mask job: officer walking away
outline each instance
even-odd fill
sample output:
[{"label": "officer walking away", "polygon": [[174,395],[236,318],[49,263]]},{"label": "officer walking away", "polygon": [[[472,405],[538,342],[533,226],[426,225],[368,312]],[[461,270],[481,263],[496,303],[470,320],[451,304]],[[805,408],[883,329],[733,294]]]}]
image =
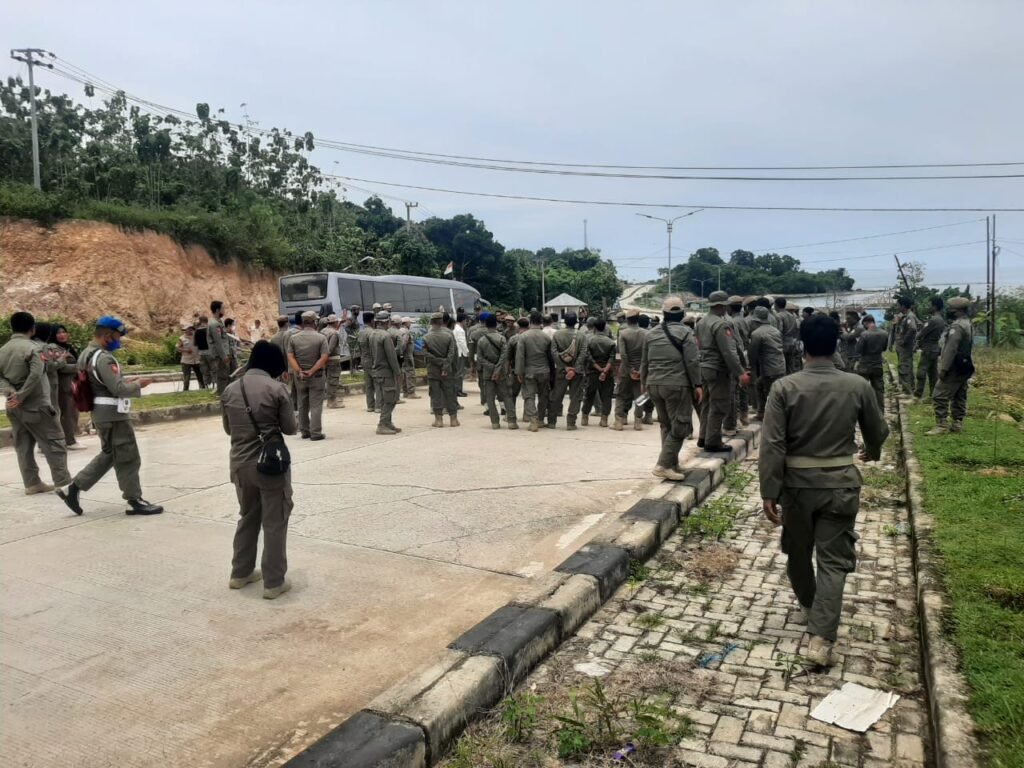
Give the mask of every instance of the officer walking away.
[{"label": "officer walking away", "polygon": [[917,335],[916,346],[921,352],[917,368],[915,398],[920,402],[924,397],[926,381],[930,390],[928,400],[932,399],[938,379],[938,373],[939,343],[946,329],[946,322],[943,314],[944,306],[943,298],[934,295],[930,300],[932,314]]},{"label": "officer walking away", "polygon": [[335,409],[344,407],[343,403],[338,397],[342,364],[341,346],[342,337],[341,322],[337,315],[331,314],[326,319],[326,324],[321,333],[328,341],[328,358],[326,368],[326,395],[328,408]]},{"label": "officer walking away", "polygon": [[783,297],[775,297],[774,301],[775,307],[775,317],[777,325],[783,337],[784,349],[787,364],[786,369],[787,374],[799,370],[799,324],[795,316],[787,311],[787,300]]},{"label": "officer walking away", "polygon": [[302,328],[288,338],[288,362],[294,376],[294,385],[297,402],[299,428],[302,438],[317,441],[326,439],[322,429],[322,412],[327,389],[326,368],[328,361],[328,339],[316,330],[317,317],[315,312],[308,311],[301,314]]},{"label": "officer walking away", "polygon": [[189,391],[193,373],[195,374],[199,388],[205,388],[203,373],[199,364],[199,351],[195,343],[195,328],[190,324],[184,326],[175,348],[180,357],[180,363],[182,371],[183,391]]},{"label": "officer walking away", "polygon": [[105,315],[97,321],[93,342],[84,350],[79,360],[79,371],[87,374],[94,396],[92,418],[101,441],[101,452],[82,470],[77,474],[65,493],[58,492],[65,504],[81,516],[80,493],[89,491],[110,469],[114,469],[122,495],[128,505],[126,515],[155,515],[163,512],[163,507],[144,501],[139,475],[141,458],[131,420],[131,399],[140,397],[143,389],[152,383],[152,379],[145,378],[126,380],[113,353],[121,347],[121,337],[127,334],[127,329],[119,319]]},{"label": "officer walking away", "polygon": [[[287,565],[286,546],[288,522],[293,506],[290,470],[282,475],[261,474],[256,467],[262,446],[261,436],[274,434],[295,435],[297,427],[289,392],[279,379],[287,368],[284,356],[276,345],[263,341],[256,341],[244,373],[226,388],[223,398],[223,426],[231,441],[230,460],[230,478],[236,489],[240,516],[234,537],[232,567],[229,585],[230,589],[240,589],[250,583],[264,580],[263,599],[276,599],[292,587],[286,579]],[[264,538],[261,570],[255,569],[260,528]]]},{"label": "officer walking away", "polygon": [[[742,306],[743,298],[739,296],[729,296],[726,318],[733,330],[733,337],[736,342],[737,352],[741,363],[746,371],[750,373],[750,366],[747,355],[747,349],[749,342],[749,328],[746,321],[742,314]],[[723,426],[724,433],[730,436],[735,436],[738,423],[744,426],[748,425],[748,387],[740,387],[737,379],[732,379],[731,384],[731,402]]]},{"label": "officer walking away", "polygon": [[875,318],[869,314],[863,317],[861,321],[864,330],[858,337],[856,349],[856,373],[868,381],[875,393],[879,410],[884,413],[885,405],[884,360],[883,356],[888,344],[888,335],[877,327]]},{"label": "officer walking away", "polygon": [[649,394],[657,409],[661,434],[661,451],[652,475],[664,479],[678,481],[685,477],[679,465],[679,456],[684,440],[693,433],[693,403],[702,401],[703,393],[700,377],[699,353],[693,332],[683,324],[684,307],[681,297],[673,296],[665,299],[662,308],[665,322],[645,336],[640,370],[642,391]]},{"label": "officer walking away", "polygon": [[549,404],[551,381],[551,370],[553,366],[551,339],[542,329],[543,316],[537,311],[531,311],[529,319],[529,329],[520,335],[516,348],[516,358],[515,369],[518,380],[521,385],[524,402],[524,417],[527,421],[529,432],[539,432],[540,425],[546,418]]},{"label": "officer walking away", "polygon": [[[67,467],[67,449],[64,436],[51,402],[43,358],[32,339],[35,329],[35,318],[27,312],[16,312],[10,317],[11,337],[0,349],[0,390],[6,401],[6,414],[11,424],[13,443],[26,494],[31,495],[49,492],[72,483]],[[54,486],[41,481],[35,457],[37,443],[49,465]]]},{"label": "officer walking away", "polygon": [[482,384],[487,410],[491,421],[492,429],[500,429],[499,402],[506,413],[510,431],[519,429],[516,417],[515,405],[508,390],[509,369],[508,342],[497,329],[497,318],[493,314],[485,313],[484,325],[486,332],[476,336],[476,361]]},{"label": "officer walking away", "polygon": [[765,404],[773,383],[787,374],[782,334],[771,321],[769,311],[766,307],[758,306],[753,311],[750,321],[751,332],[749,341],[748,358],[750,369],[756,383],[757,421],[763,421]]},{"label": "officer walking away", "polygon": [[864,443],[861,460],[876,461],[889,431],[869,384],[859,377],[837,370],[832,362],[840,327],[828,316],[815,315],[801,323],[801,336],[806,354],[803,370],[776,381],[768,397],[759,453],[760,490],[765,514],[774,525],[783,525],[782,549],[788,556],[787,570],[790,582],[806,617],[810,641],[803,655],[817,665],[828,667],[842,611],[842,598],[847,574],[856,569],[855,529],[862,479],[856,464],[856,429],[859,424]]},{"label": "officer walking away", "polygon": [[584,355],[583,366],[588,369],[581,424],[586,427],[589,423],[589,415],[592,408],[599,407],[600,427],[608,427],[614,388],[614,369],[616,346],[615,341],[605,335],[606,321],[601,318],[595,320],[592,333],[588,335]]},{"label": "officer walking away", "polygon": [[913,361],[916,337],[918,329],[918,321],[912,309],[913,301],[911,297],[901,296],[898,300],[897,313],[893,324],[891,346],[896,352],[898,360],[899,384],[903,394],[913,394],[914,390]]},{"label": "officer walking away", "polygon": [[[639,325],[639,309],[628,309],[625,313],[626,325],[619,328],[617,344],[619,363],[617,374],[617,387],[615,417],[613,430],[622,431],[633,403],[641,394],[640,369],[642,358],[644,334]],[[642,426],[639,409],[634,421],[634,429],[641,430]]]},{"label": "officer walking away", "polygon": [[[390,314],[383,310],[377,313],[375,320],[375,327],[369,338],[370,346],[370,356],[373,360],[372,376],[380,399],[380,417],[376,434],[381,435],[399,434],[402,430],[393,424],[392,415],[398,401],[400,380],[402,375],[396,349],[388,330]],[[453,420],[452,426],[458,426],[457,420]]]},{"label": "officer walking away", "polygon": [[[653,416],[655,408],[653,401],[649,399],[644,405],[637,408],[635,416],[634,429],[639,430],[643,428],[639,424],[649,425],[653,425]],[[645,337],[651,329],[658,327],[658,316],[651,317],[644,313],[639,316],[639,326],[643,337]]]},{"label": "officer walking away", "polygon": [[714,291],[709,297],[709,312],[697,323],[696,333],[701,353],[700,365],[704,394],[701,410],[699,447],[708,452],[731,452],[731,447],[723,443],[723,424],[732,400],[731,382],[735,377],[743,387],[749,386],[750,376],[745,370],[738,354],[732,326],[725,317],[729,296],[723,291]]},{"label": "officer walking away", "polygon": [[427,366],[428,389],[430,404],[434,417],[433,427],[443,428],[443,413],[447,410],[453,427],[459,425],[457,416],[458,406],[455,390],[454,372],[457,361],[457,347],[454,337],[443,329],[444,313],[438,312],[431,315],[429,332],[424,336],[424,350]]},{"label": "officer walking away", "polygon": [[373,361],[370,343],[370,337],[373,331],[373,326],[375,315],[374,311],[365,311],[363,315],[363,325],[357,333],[357,345],[363,372],[364,391],[366,402],[367,412],[379,412],[381,404],[377,402],[376,391],[372,375]]},{"label": "officer walking away", "polygon": [[[938,382],[932,394],[937,425],[926,434],[939,435],[948,432],[962,432],[967,410],[967,399],[969,380],[975,371],[972,359],[973,339],[973,330],[968,316],[969,300],[962,297],[955,297],[948,300],[950,324],[945,331],[941,346],[942,350],[938,366]],[[946,419],[952,410],[952,426]]]},{"label": "officer walking away", "polygon": [[584,375],[582,346],[585,342],[578,333],[576,327],[578,319],[576,313],[568,312],[563,319],[565,327],[556,331],[551,340],[554,365],[554,376],[547,416],[547,427],[552,429],[556,428],[557,418],[563,414],[564,397],[567,391],[569,395],[569,406],[566,430],[572,431],[577,429],[577,419],[581,403],[581,387]]},{"label": "officer walking away", "polygon": [[283,356],[287,356],[287,340],[290,336],[289,329],[289,321],[288,317],[284,315],[277,316],[277,332],[270,338],[270,343],[277,347],[281,350]]},{"label": "officer walking away", "polygon": [[230,351],[225,329],[222,319],[224,315],[223,302],[214,300],[210,305],[211,313],[207,329],[210,377],[211,383],[215,383],[218,396],[222,395],[229,381],[231,371],[230,364]]}]

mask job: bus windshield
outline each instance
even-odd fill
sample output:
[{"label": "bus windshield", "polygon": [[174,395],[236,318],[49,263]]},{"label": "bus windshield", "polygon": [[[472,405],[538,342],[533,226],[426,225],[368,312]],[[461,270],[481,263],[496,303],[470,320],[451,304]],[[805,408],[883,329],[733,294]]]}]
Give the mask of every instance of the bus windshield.
[{"label": "bus windshield", "polygon": [[327,297],[328,277],[324,272],[320,274],[299,275],[283,277],[280,282],[281,300],[285,302],[320,301]]}]

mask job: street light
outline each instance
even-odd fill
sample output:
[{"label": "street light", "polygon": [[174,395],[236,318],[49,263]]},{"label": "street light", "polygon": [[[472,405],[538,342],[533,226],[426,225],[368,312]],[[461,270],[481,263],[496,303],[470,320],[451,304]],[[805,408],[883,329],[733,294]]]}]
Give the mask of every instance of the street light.
[{"label": "street light", "polygon": [[693,215],[700,212],[705,209],[698,209],[671,219],[662,218],[642,213],[637,213],[636,215],[650,219],[664,222],[666,224],[668,241],[668,295],[672,294],[672,278],[671,274],[672,264],[672,249],[671,251],[673,224],[680,219]]},{"label": "street light", "polygon": [[713,278],[707,278],[702,280],[698,279],[694,279],[691,281],[700,284],[700,298],[703,299],[704,297],[704,289],[703,287],[706,282],[710,282]]}]

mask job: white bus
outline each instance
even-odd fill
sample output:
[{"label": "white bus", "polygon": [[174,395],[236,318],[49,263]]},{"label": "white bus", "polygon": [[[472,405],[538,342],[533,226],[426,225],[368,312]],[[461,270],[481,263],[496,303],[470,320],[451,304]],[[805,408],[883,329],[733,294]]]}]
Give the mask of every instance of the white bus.
[{"label": "white bus", "polygon": [[374,303],[392,304],[392,312],[417,318],[443,309],[452,313],[461,308],[468,314],[477,311],[481,305],[481,293],[467,284],[453,280],[401,275],[373,276],[331,272],[320,272],[282,276],[279,281],[279,313],[293,318],[297,312],[311,310],[323,316],[330,314],[346,317],[351,306],[358,305],[364,311],[371,309]]}]

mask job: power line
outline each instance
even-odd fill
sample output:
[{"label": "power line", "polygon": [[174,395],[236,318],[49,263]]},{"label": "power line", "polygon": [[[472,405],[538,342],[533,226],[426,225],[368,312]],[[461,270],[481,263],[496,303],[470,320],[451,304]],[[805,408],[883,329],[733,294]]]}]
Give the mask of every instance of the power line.
[{"label": "power line", "polygon": [[978,240],[960,243],[954,243],[900,251],[858,256],[848,256],[835,258],[805,261],[801,260],[801,264],[807,264],[824,263],[840,261],[860,260],[892,256],[958,247],[981,244],[987,241]]},{"label": "power line", "polygon": [[834,244],[895,236],[969,224],[978,223],[985,220],[979,218],[935,226],[870,235],[834,240],[792,245],[777,246],[769,248],[750,249],[756,252],[770,252],[774,251]]}]

